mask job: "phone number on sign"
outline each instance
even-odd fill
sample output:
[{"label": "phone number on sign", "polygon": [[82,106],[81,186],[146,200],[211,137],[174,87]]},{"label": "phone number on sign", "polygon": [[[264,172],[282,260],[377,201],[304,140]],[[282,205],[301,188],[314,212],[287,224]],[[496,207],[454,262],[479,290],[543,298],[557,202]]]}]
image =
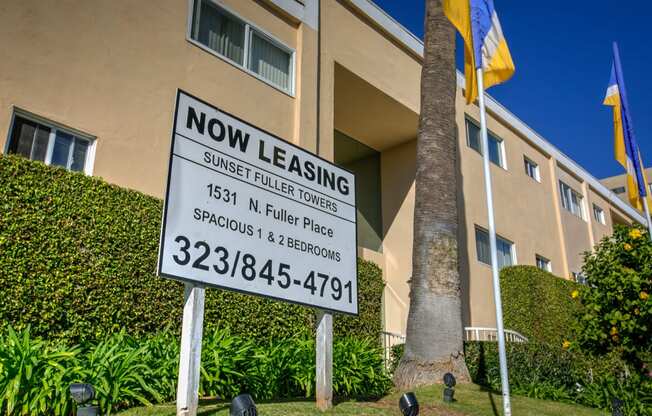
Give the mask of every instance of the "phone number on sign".
[{"label": "phone number on sign", "polygon": [[340,278],[316,271],[310,271],[304,279],[294,279],[291,275],[291,265],[280,262],[276,264],[270,259],[258,262],[254,255],[239,250],[231,254],[226,247],[220,246],[211,247],[206,241],[197,241],[193,243],[187,236],[179,235],[174,240],[178,245],[178,252],[172,255],[173,261],[182,266],[189,266],[199,270],[212,271],[221,276],[228,276],[232,278],[240,277],[251,282],[257,279],[264,279],[269,286],[275,283],[282,289],[287,289],[292,285],[303,287],[313,295],[322,297],[329,296],[337,302],[348,296],[348,303],[353,303],[352,284],[350,280],[344,284]]}]

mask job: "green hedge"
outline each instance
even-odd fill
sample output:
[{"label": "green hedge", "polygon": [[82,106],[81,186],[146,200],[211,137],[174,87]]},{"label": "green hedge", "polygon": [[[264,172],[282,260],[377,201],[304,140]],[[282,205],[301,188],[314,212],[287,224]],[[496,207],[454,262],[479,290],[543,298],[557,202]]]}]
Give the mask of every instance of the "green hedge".
[{"label": "green hedge", "polygon": [[517,331],[534,341],[545,342],[560,346],[564,340],[571,338],[571,331],[575,324],[574,315],[580,305],[571,298],[571,293],[580,286],[577,283],[563,279],[533,266],[516,266],[503,268],[500,273],[501,291],[503,306],[505,328]]},{"label": "green hedge", "polygon": [[[563,350],[560,346],[534,342],[520,344],[516,343],[507,343],[507,358],[509,373],[510,389],[513,394],[542,399],[581,404],[587,406],[611,410],[613,399],[618,398],[624,402],[624,415],[631,416],[652,415],[652,379],[640,374],[615,354],[593,357],[570,351]],[[482,385],[497,391],[501,390],[501,384],[497,344],[489,342],[465,342],[465,360],[474,383]]]},{"label": "green hedge", "polygon": [[[177,332],[182,318],[183,284],[155,276],[160,222],[162,215],[162,201],[141,193],[111,185],[99,179],[11,156],[0,156],[0,297],[0,326],[10,324],[19,330],[30,324],[33,335],[75,341],[98,339],[123,328],[135,336],[152,333],[166,328]],[[308,308],[216,289],[206,291],[205,322],[207,329],[217,326],[228,327],[234,334],[262,338],[284,338],[311,334],[314,326],[314,311]],[[358,260],[359,318],[337,316],[335,320],[335,336],[352,335],[377,339],[381,328],[381,298],[384,285],[380,269],[372,263]]]}]

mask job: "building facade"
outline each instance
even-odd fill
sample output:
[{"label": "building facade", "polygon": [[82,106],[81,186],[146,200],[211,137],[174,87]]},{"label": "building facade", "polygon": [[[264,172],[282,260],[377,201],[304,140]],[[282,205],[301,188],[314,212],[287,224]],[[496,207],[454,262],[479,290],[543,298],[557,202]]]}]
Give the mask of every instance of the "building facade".
[{"label": "building facade", "polygon": [[[627,185],[627,174],[622,174],[602,179],[601,183],[608,188],[613,192],[622,200],[626,203],[631,206],[632,205],[628,198]],[[648,195],[652,195],[652,167],[650,167],[645,169],[645,177],[648,179],[647,188]]]},{"label": "building facade", "polygon": [[[69,0],[9,0],[0,5],[0,34],[3,59],[0,65],[0,150],[100,177],[116,184],[162,198],[165,186],[176,89],[184,90],[248,122],[356,172],[358,188],[358,254],[382,267],[386,283],[383,320],[386,331],[404,335],[408,310],[412,249],[415,166],[423,43],[369,0],[163,0],[154,4],[124,0],[93,2]],[[488,118],[500,265],[532,264],[569,279],[581,271],[582,255],[618,223],[643,222],[643,217],[608,188],[526,125],[500,103],[487,96]],[[458,75],[457,97],[460,267],[463,279],[465,326],[495,327],[480,139],[478,135],[478,107],[464,104],[464,79]]]}]

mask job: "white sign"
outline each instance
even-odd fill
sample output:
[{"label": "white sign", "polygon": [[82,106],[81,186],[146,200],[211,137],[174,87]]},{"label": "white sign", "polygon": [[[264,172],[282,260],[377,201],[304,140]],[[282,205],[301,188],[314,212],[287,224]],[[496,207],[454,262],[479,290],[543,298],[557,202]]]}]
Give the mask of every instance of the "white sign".
[{"label": "white sign", "polygon": [[216,108],[180,90],[177,97],[159,260],[159,273],[166,277],[253,294],[349,314],[358,314],[357,289],[355,179],[353,174]]}]

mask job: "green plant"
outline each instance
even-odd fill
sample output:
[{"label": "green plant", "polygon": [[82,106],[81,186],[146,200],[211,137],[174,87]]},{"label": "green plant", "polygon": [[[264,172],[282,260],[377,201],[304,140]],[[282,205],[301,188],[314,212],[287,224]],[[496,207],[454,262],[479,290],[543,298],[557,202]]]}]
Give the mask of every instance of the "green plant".
[{"label": "green plant", "polygon": [[[652,414],[652,382],[634,371],[617,354],[595,357],[581,354],[576,351],[563,350],[560,346],[531,342],[521,344],[511,343],[507,345],[507,358],[509,369],[510,390],[517,395],[523,395],[534,398],[581,404],[609,410],[615,397],[625,401],[625,415],[636,416]],[[474,382],[495,390],[500,390],[501,386],[497,348],[497,344],[486,342],[466,342],[465,347],[465,356],[468,367]]]},{"label": "green plant", "polygon": [[29,327],[20,333],[16,333],[12,328],[8,328],[5,334],[0,337],[0,413],[5,414],[25,415],[42,414],[65,415],[70,414],[71,404],[67,396],[67,386],[79,378],[81,371],[78,359],[79,348],[66,349],[59,344],[48,344],[41,340],[32,338]]},{"label": "green plant", "polygon": [[155,374],[154,367],[144,362],[143,356],[147,355],[149,344],[141,346],[122,331],[103,341],[90,347],[83,361],[83,365],[86,370],[85,375],[87,381],[95,387],[100,408],[106,413],[110,413],[115,409],[133,406],[135,404],[149,405],[163,401],[163,396],[157,392],[151,382]]},{"label": "green plant", "polygon": [[[0,291],[0,329],[7,324],[21,330],[30,325],[32,334],[74,343],[90,340],[101,340],[122,329],[137,337],[168,329],[178,333],[181,320],[183,296],[183,284],[155,276],[162,207],[162,200],[109,184],[101,180],[13,156],[0,156]],[[244,335],[259,339],[282,339],[313,335],[314,311],[304,307],[212,288],[206,294],[204,322],[207,332],[218,326],[229,328],[234,335]],[[380,269],[372,263],[358,260],[358,278],[360,317],[335,316],[334,328],[335,336],[353,336],[377,339],[381,326],[381,301],[383,282]]]},{"label": "green plant", "polygon": [[583,271],[587,279],[587,285],[582,287],[576,295],[578,302],[584,307],[578,317],[579,327],[577,342],[581,348],[597,353],[603,353],[609,351],[622,351],[625,357],[638,366],[649,358],[652,348],[652,278],[652,243],[646,230],[638,226],[632,227],[617,226],[612,236],[606,237],[596,246],[593,252],[585,254],[585,260]]},{"label": "green plant", "polygon": [[[178,356],[178,338],[168,331],[144,338],[134,338],[121,331],[99,342],[87,342],[80,346],[67,347],[57,342],[49,342],[32,336],[28,329],[16,332],[9,326],[0,339],[0,413],[11,415],[68,415],[73,405],[67,391],[72,382],[89,382],[95,387],[100,408],[106,414],[136,405],[148,405],[174,400],[177,380]],[[228,400],[242,392],[250,392],[258,401],[313,396],[315,383],[314,340],[298,338],[260,341],[231,334],[228,329],[215,329],[204,334],[200,380],[200,395]],[[380,397],[388,391],[391,383],[384,371],[382,351],[370,340],[339,338],[334,342],[334,394],[339,397]]]},{"label": "green plant", "polygon": [[500,273],[501,294],[503,299],[504,321],[505,327],[523,334],[531,340],[559,345],[570,336],[569,331],[574,325],[574,313],[581,307],[571,299],[571,293],[581,285],[561,278],[533,266],[515,266],[503,268]]}]

